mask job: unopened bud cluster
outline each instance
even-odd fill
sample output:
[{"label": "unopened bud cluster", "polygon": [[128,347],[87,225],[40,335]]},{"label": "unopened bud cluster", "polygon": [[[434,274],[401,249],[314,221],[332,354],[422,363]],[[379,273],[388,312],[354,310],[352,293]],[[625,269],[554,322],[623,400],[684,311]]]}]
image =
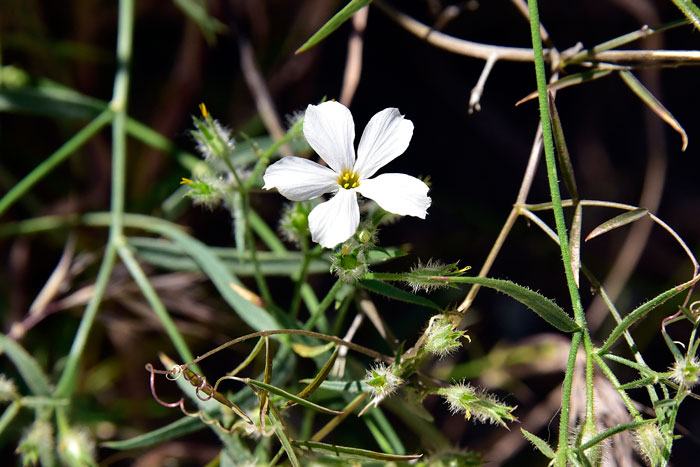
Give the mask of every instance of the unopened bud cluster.
[{"label": "unopened bud cluster", "polygon": [[458,350],[462,345],[462,340],[465,336],[465,331],[456,330],[453,319],[448,315],[438,315],[432,317],[423,337],[424,343],[423,348],[426,351],[441,358],[450,354]]},{"label": "unopened bud cluster", "polygon": [[371,389],[373,396],[372,402],[375,406],[384,399],[396,391],[403,383],[403,379],[396,374],[396,367],[382,363],[378,363],[372,369],[368,370],[364,381]]},{"label": "unopened bud cluster", "polygon": [[470,267],[459,269],[457,263],[446,264],[432,259],[424,263],[419,260],[417,264],[411,268],[410,273],[406,281],[416,294],[421,291],[428,293],[440,288],[449,287],[456,287],[445,280],[440,278],[452,276],[458,276],[467,271]]},{"label": "unopened bud cluster", "polygon": [[512,421],[516,418],[511,414],[515,407],[511,407],[501,402],[494,396],[480,389],[474,388],[465,382],[461,382],[447,387],[438,389],[436,393],[442,396],[449,406],[451,413],[462,413],[468,421],[474,416],[474,419],[482,423],[486,423],[499,424],[506,427],[506,421]]},{"label": "unopened bud cluster", "polygon": [[45,465],[52,465],[54,462],[54,435],[52,427],[46,420],[37,419],[25,433],[16,449],[15,453],[19,455],[22,466]]},{"label": "unopened bud cluster", "polygon": [[690,358],[686,357],[676,361],[671,369],[671,380],[677,384],[682,388],[689,389],[693,388],[697,384],[700,379],[700,361],[696,358]]},{"label": "unopened bud cluster", "polygon": [[333,255],[332,259],[331,270],[334,273],[342,280],[349,283],[355,282],[363,277],[368,271],[369,262],[368,257],[369,251],[375,247],[377,241],[376,230],[367,223],[363,223],[359,227],[355,234],[346,241],[341,247],[339,252]]},{"label": "unopened bud cluster", "polygon": [[633,431],[633,438],[638,450],[649,466],[656,466],[664,464],[664,449],[666,445],[664,438],[659,427],[654,424],[646,424],[639,427]]},{"label": "unopened bud cluster", "polygon": [[286,206],[282,213],[279,226],[279,231],[282,237],[289,242],[297,245],[301,244],[302,239],[309,237],[308,216],[312,207],[310,202],[295,202]]},{"label": "unopened bud cluster", "polygon": [[97,465],[94,460],[95,454],[95,443],[92,437],[88,431],[84,429],[78,429],[70,428],[60,436],[59,448],[59,452],[61,459],[65,465],[79,465],[84,466]]}]

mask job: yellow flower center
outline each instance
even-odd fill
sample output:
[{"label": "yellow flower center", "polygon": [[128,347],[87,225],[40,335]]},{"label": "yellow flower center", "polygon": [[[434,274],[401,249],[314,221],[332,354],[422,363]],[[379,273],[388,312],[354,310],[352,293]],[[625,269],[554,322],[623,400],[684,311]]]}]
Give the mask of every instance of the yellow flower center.
[{"label": "yellow flower center", "polygon": [[345,169],[339,177],[338,180],[339,185],[345,189],[355,188],[359,186],[359,174]]}]

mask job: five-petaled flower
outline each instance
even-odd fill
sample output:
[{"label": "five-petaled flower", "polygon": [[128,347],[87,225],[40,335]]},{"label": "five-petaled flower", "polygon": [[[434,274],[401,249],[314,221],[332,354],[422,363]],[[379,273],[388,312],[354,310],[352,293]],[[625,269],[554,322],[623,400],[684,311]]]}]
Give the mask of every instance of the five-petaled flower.
[{"label": "five-petaled flower", "polygon": [[356,159],[354,147],[355,128],[351,113],[346,107],[334,100],[317,105],[309,105],[304,118],[303,131],[308,143],[328,165],[327,167],[300,157],[288,156],[268,167],[263,177],[265,189],[277,188],[282,195],[293,201],[311,200],[327,193],[335,193],[331,199],[316,206],[309,215],[309,224],[312,240],[330,249],[354,235],[359,223],[359,210],[357,194],[373,200],[383,209],[394,214],[415,216],[424,219],[432,200],[427,195],[429,188],[423,181],[408,175],[396,173],[388,173],[371,178],[379,169],[403,153],[409,144],[413,131],[413,123],[402,116],[396,108],[388,108],[375,114],[368,123],[360,140]]}]

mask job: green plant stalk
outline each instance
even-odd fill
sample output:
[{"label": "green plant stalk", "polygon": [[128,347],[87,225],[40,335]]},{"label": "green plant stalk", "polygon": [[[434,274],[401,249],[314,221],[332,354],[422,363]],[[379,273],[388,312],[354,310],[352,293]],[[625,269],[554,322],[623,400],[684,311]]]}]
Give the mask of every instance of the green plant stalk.
[{"label": "green plant stalk", "polygon": [[573,335],[570,358],[574,362],[567,366],[567,374],[565,378],[565,385],[562,395],[562,408],[559,433],[559,442],[556,461],[555,465],[562,466],[566,465],[566,456],[568,449],[568,417],[572,379],[569,373],[573,373],[575,361],[575,355],[578,348],[577,336],[583,337],[583,342],[586,355],[586,388],[587,392],[586,413],[586,420],[591,423],[594,415],[593,398],[593,363],[592,359],[593,347],[587,328],[578,290],[574,278],[571,262],[568,239],[558,183],[553,141],[552,128],[549,111],[546,77],[542,43],[540,35],[540,24],[537,0],[528,0],[536,77],[546,165],[553,211],[567,283],[574,313],[574,319],[581,329]]},{"label": "green plant stalk", "polygon": [[111,110],[104,110],[94,119],[74,135],[52,154],[36,167],[3,196],[0,200],[0,216],[36,184],[55,168],[73,154],[93,136],[101,130],[112,118],[113,114]]},{"label": "green plant stalk", "polygon": [[700,30],[700,9],[694,4],[692,0],[671,0],[676,6],[697,29]]},{"label": "green plant stalk", "polygon": [[324,312],[330,305],[333,300],[344,284],[342,280],[338,279],[334,284],[327,294],[316,309],[312,311],[311,316],[304,326],[304,330],[311,330],[315,325],[318,319],[322,316]]},{"label": "green plant stalk", "polygon": [[626,407],[629,413],[632,415],[636,422],[642,421],[642,416],[636,408],[633,402],[627,394],[626,391],[620,388],[620,384],[617,378],[609,366],[605,363],[601,357],[596,354],[593,354],[593,358],[603,373],[613,385],[618,392]]},{"label": "green plant stalk", "polygon": [[[188,362],[193,360],[194,358],[172,318],[166,309],[149,280],[135,258],[132,252],[126,244],[117,245],[117,252],[147,300],[150,306],[160,321],[173,344],[183,361]],[[201,371],[195,366],[192,370],[200,374]]]},{"label": "green plant stalk", "polygon": [[86,343],[88,335],[94,321],[116,259],[116,248],[115,241],[123,236],[123,219],[125,187],[126,155],[126,133],[125,129],[129,74],[133,34],[133,0],[120,0],[118,16],[117,59],[118,68],[115,76],[113,98],[109,107],[114,113],[112,124],[112,181],[111,204],[111,220],[109,242],[99,270],[94,292],[86,308],[75,337],[63,372],[61,376],[54,395],[58,397],[67,397],[72,393],[75,383],[78,365]]},{"label": "green plant stalk", "polygon": [[64,368],[54,393],[54,397],[59,398],[64,397],[68,397],[72,394],[77,376],[78,365],[85,347],[90,329],[94,321],[112,272],[116,256],[116,248],[111,244],[107,246],[97,277],[93,293],[88,303],[75,336]]},{"label": "green plant stalk", "polygon": [[303,256],[301,267],[295,279],[295,283],[292,301],[290,307],[289,313],[295,320],[298,316],[299,308],[301,300],[301,291],[302,287],[306,282],[308,266],[313,258],[312,254],[309,250],[309,243],[307,237],[302,237],[300,242],[301,244],[301,249]]}]

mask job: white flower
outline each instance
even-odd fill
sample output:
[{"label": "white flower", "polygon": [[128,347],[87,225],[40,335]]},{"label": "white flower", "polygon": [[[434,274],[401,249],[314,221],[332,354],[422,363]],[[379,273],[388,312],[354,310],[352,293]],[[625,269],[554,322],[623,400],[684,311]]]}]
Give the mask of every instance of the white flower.
[{"label": "white flower", "polygon": [[373,200],[385,210],[395,214],[415,216],[424,219],[432,200],[427,195],[429,187],[419,179],[404,174],[390,173],[371,178],[379,169],[403,153],[409,144],[413,131],[413,123],[403,117],[396,108],[388,108],[374,115],[367,125],[360,140],[356,159],[354,147],[355,128],[351,113],[346,107],[334,100],[317,105],[309,105],[306,111],[303,127],[304,135],[311,146],[329,167],[299,157],[287,156],[268,167],[263,177],[266,189],[277,188],[280,194],[293,201],[311,200],[327,193],[336,193],[331,199],[316,206],[309,215],[309,227],[313,240],[325,247],[331,248],[352,236],[359,225],[359,208],[357,200],[357,193]]}]

